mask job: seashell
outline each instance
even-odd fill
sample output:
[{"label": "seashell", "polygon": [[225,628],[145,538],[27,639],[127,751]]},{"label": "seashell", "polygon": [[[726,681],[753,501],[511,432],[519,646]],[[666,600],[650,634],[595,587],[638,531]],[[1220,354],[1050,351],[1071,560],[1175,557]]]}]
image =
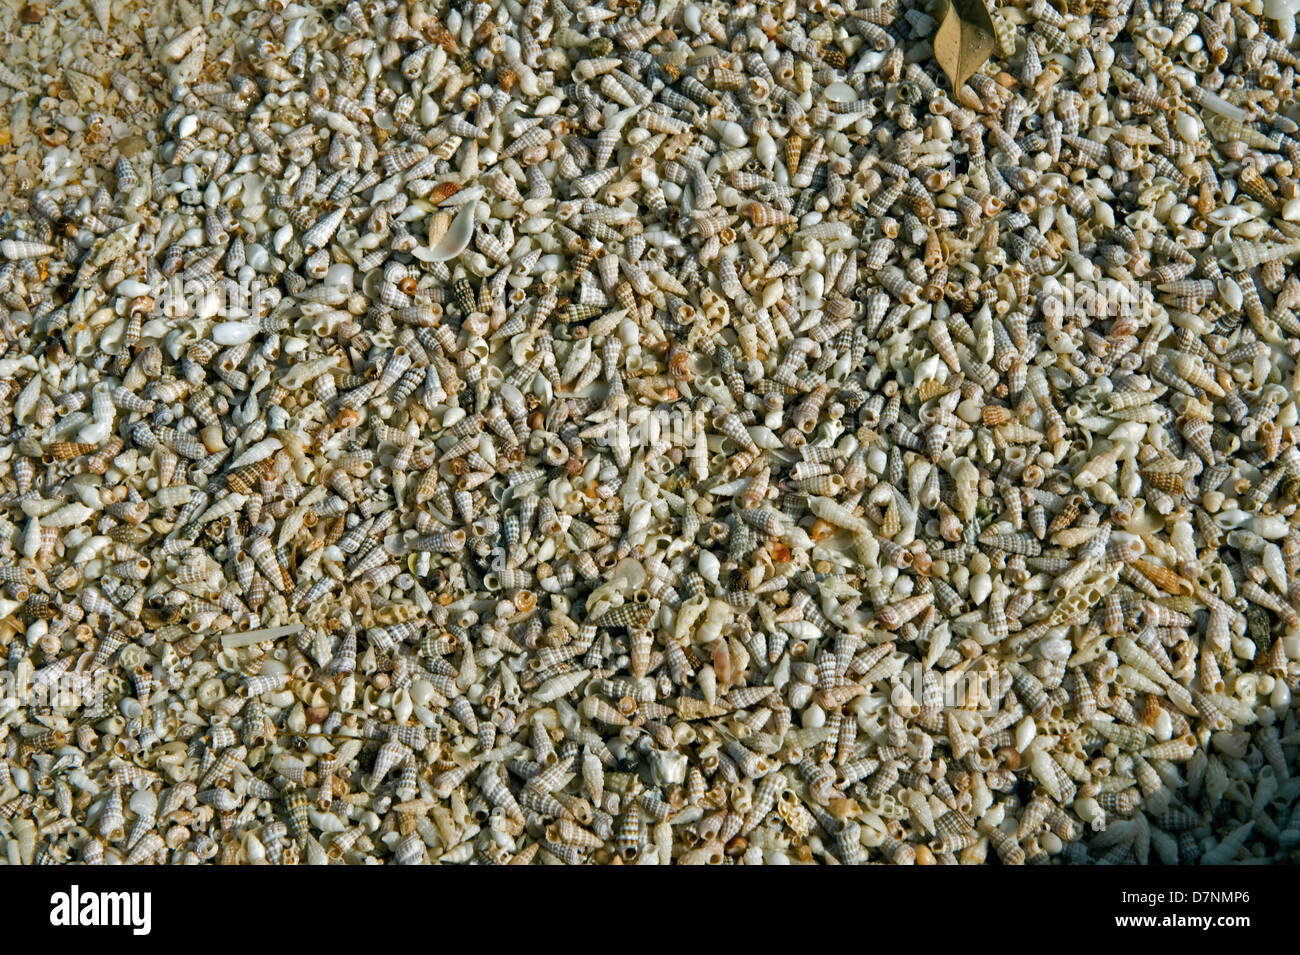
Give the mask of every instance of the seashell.
[{"label": "seashell", "polygon": [[934,598],[930,595],[918,595],[888,606],[884,607],[877,611],[876,618],[885,628],[893,630],[898,628],[931,605]]},{"label": "seashell", "polygon": [[1216,248],[1217,254],[1225,266],[1233,271],[1245,271],[1267,262],[1278,260],[1288,260],[1300,253],[1300,242],[1265,244],[1254,242],[1237,242],[1225,242]]},{"label": "seashell", "polygon": [[212,339],[217,345],[228,346],[241,345],[251,340],[258,330],[257,326],[248,323],[238,322],[224,322],[216,325],[212,331]]},{"label": "seashell", "polygon": [[54,254],[58,251],[56,247],[38,242],[6,239],[0,241],[0,254],[10,260],[21,260],[37,258]]},{"label": "seashell", "polygon": [[428,253],[428,262],[443,262],[457,257],[467,248],[474,234],[474,203],[466,203],[452,220],[446,231]]}]

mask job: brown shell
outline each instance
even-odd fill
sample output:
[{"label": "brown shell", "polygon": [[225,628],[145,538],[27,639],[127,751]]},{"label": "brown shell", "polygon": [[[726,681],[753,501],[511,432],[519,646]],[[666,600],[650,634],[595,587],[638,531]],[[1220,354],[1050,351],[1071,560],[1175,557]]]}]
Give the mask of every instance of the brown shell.
[{"label": "brown shell", "polygon": [[981,422],[986,427],[995,427],[1006,423],[1012,420],[1012,414],[1009,408],[1002,405],[987,405],[981,411]]},{"label": "brown shell", "polygon": [[1162,565],[1153,564],[1146,560],[1139,558],[1133,562],[1132,566],[1159,588],[1170,594],[1177,595],[1192,595],[1195,591],[1194,585],[1171,569]]},{"label": "brown shell", "polygon": [[94,451],[98,447],[94,444],[71,442],[55,442],[48,446],[48,454],[51,460],[58,461],[68,460]]}]

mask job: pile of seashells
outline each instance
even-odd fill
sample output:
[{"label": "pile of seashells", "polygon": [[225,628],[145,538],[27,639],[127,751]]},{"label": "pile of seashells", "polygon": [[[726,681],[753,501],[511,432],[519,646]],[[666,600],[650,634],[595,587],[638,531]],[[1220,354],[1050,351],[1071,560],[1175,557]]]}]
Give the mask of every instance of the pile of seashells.
[{"label": "pile of seashells", "polygon": [[1300,861],[1300,462],[1296,356],[1300,346],[1300,141],[1295,0],[1014,0],[992,10],[996,50],[954,91],[931,48],[948,0],[347,2],[63,0],[5,6],[0,44],[0,661],[0,859],[16,863],[1164,863]]}]

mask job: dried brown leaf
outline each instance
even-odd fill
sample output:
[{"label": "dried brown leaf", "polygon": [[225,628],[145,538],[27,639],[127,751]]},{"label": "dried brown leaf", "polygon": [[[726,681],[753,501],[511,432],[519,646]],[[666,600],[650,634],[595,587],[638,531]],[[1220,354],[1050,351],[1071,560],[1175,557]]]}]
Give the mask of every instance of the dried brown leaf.
[{"label": "dried brown leaf", "polygon": [[935,58],[949,79],[955,92],[981,67],[997,46],[993,22],[985,0],[949,0],[934,37]]}]

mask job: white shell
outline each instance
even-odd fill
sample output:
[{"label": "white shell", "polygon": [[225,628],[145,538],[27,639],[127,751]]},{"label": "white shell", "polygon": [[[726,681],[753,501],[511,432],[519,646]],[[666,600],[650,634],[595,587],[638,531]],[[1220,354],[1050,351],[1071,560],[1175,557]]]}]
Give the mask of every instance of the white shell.
[{"label": "white shell", "polygon": [[841,82],[833,82],[825,87],[823,91],[824,97],[831,102],[840,103],[846,103],[855,102],[859,98],[857,92],[848,84]]},{"label": "white shell", "polygon": [[219,323],[212,330],[212,340],[221,346],[228,346],[239,345],[249,341],[257,333],[257,326],[249,323],[232,321]]},{"label": "white shell", "polygon": [[476,202],[467,202],[452,221],[445,235],[441,238],[436,246],[427,253],[426,260],[432,262],[442,262],[458,257],[468,246],[474,233]]}]

